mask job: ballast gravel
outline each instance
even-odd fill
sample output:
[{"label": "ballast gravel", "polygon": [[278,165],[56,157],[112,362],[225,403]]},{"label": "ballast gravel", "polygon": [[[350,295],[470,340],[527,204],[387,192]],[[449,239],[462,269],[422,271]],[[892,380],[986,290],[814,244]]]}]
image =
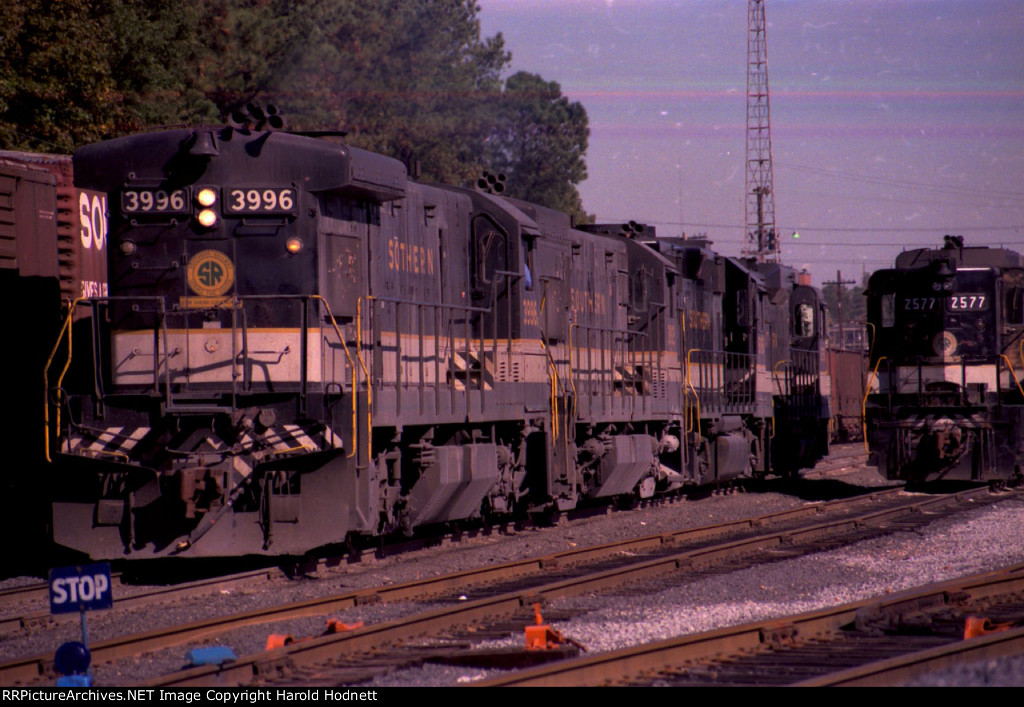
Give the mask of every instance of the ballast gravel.
[{"label": "ballast gravel", "polygon": [[[677,586],[668,586],[652,592],[625,591],[553,602],[550,609],[568,609],[587,612],[564,622],[553,622],[553,628],[586,646],[589,653],[610,651],[678,636],[742,624],[766,618],[792,615],[873,597],[1017,563],[1024,562],[1024,548],[1014,541],[1016,530],[1024,525],[1024,501],[1008,500],[910,532],[903,532],[859,542],[845,548],[709,577]],[[1021,664],[992,661],[919,680],[921,685],[1024,685],[1024,672],[1013,670]],[[377,677],[372,686],[440,685],[480,680],[501,674],[496,671],[438,669],[428,666]],[[493,646],[514,645],[519,641],[511,638]]]},{"label": "ballast gravel", "polygon": [[[777,616],[787,615],[882,594],[1024,561],[1024,547],[1017,541],[1024,519],[1024,502],[1011,499],[931,524],[913,532],[902,532],[857,543],[842,549],[680,583],[662,583],[645,594],[630,590],[557,602],[552,607],[588,611],[568,621],[554,623],[555,628],[595,652]],[[793,508],[839,494],[888,485],[873,468],[840,469],[800,483],[794,493],[777,491],[715,495],[670,505],[595,516],[552,528],[482,535],[405,554],[334,568],[315,580],[282,581],[138,611],[116,610],[88,614],[89,641],[93,642],[161,627],[366,587],[395,583],[630,537],[728,521]],[[323,632],[323,617],[245,628],[223,636],[108,665],[93,666],[96,685],[125,685],[183,668],[188,649],[225,644],[240,656],[262,651],[271,632],[306,638]],[[64,641],[82,640],[78,621],[39,630],[0,636],[0,661],[50,654]],[[378,676],[369,687],[467,684],[495,674],[484,670],[429,665]],[[331,616],[347,623],[376,623],[435,608],[426,602],[360,606]],[[1005,683],[1014,670],[998,666],[995,673],[957,673],[928,684],[1024,684],[1024,677]],[[489,645],[519,645],[521,635]],[[23,580],[13,578],[0,586],[11,586]]]}]

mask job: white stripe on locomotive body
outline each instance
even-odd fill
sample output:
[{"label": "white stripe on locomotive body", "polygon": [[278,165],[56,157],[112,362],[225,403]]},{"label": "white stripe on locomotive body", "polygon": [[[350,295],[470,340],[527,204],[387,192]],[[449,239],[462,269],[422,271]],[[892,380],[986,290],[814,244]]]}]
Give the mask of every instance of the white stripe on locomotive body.
[{"label": "white stripe on locomotive body", "polygon": [[[365,384],[364,364],[378,387],[452,385],[457,389],[481,386],[488,390],[498,383],[527,383],[550,384],[552,362],[561,383],[608,394],[665,397],[673,384],[683,388],[683,395],[709,396],[750,376],[725,365],[722,352],[690,351],[688,361],[676,351],[627,351],[624,347],[606,348],[580,346],[582,340],[569,341],[547,345],[538,339],[493,341],[471,338],[378,332],[373,338],[378,358],[370,354],[369,333],[363,329],[361,357],[352,330],[346,331],[347,354],[331,325],[307,331],[307,384],[337,382],[348,388],[354,378],[349,356],[354,363],[356,384]],[[168,330],[157,338],[160,361],[155,385],[162,386],[169,372],[172,383],[224,384],[240,378],[247,363],[253,385],[301,382],[301,330],[297,328],[251,328],[244,332],[223,327],[187,330]],[[133,386],[154,385],[152,330],[114,332],[115,384]],[[753,371],[752,391],[759,407],[769,406],[772,395],[789,395],[788,378],[758,362]],[[830,393],[829,377],[818,375],[820,390],[825,396]],[[714,357],[712,362],[695,361],[701,354]],[[243,340],[248,345],[244,359],[241,353]]]},{"label": "white stripe on locomotive body", "polygon": [[[441,337],[439,344],[434,337],[381,332],[378,337],[380,357],[374,379],[385,385],[395,385],[399,379],[404,385],[449,383],[452,373],[480,371],[482,365],[495,382],[545,382],[549,375],[549,356],[558,366],[571,367],[574,378],[600,378],[608,375],[608,367],[657,367],[680,372],[680,355],[674,351],[624,351],[620,349],[584,348],[573,344],[570,363],[567,343],[546,346],[538,339],[516,339],[511,342],[499,341],[497,347],[485,337],[483,350],[478,337],[467,342],[464,337]],[[301,334],[299,329],[251,328],[243,333],[226,329],[169,330],[157,339],[160,362],[156,370],[157,384],[163,384],[169,372],[172,382],[206,383],[227,383],[242,375],[243,339],[246,343],[245,360],[251,367],[252,383],[298,383],[301,375]],[[307,332],[307,382],[330,382],[350,383],[352,374],[347,357],[359,358],[357,349],[350,340],[348,356],[339,344],[332,326]],[[121,331],[114,333],[115,385],[152,385],[154,377],[153,355],[154,337],[152,331]],[[721,364],[690,364],[691,378],[695,386],[702,375],[721,375]],[[375,366],[366,349],[361,357],[368,369]],[[356,361],[357,381],[365,379],[360,364]],[[396,373],[396,357],[401,350],[401,365]],[[759,385],[764,385],[765,371],[759,371]]]},{"label": "white stripe on locomotive body", "polygon": [[[452,385],[463,390],[468,376],[472,388],[482,384],[486,390],[500,383],[550,383],[552,361],[560,381],[593,390],[608,388],[607,394],[664,396],[669,391],[660,383],[683,386],[685,395],[694,392],[701,396],[722,390],[741,370],[727,368],[723,362],[697,362],[697,352],[721,358],[722,352],[693,351],[688,363],[677,351],[637,351],[579,346],[574,340],[570,354],[569,342],[546,345],[537,338],[494,342],[485,338],[483,351],[479,339],[457,338],[410,335],[382,332],[377,336],[379,357],[376,367],[365,341],[362,355],[349,339],[347,355],[332,326],[307,332],[307,384],[336,382],[349,387],[353,376],[349,355],[355,363],[356,383],[365,383],[364,364],[379,387]],[[242,331],[236,330],[233,350],[231,329],[169,330],[158,339],[161,362],[157,369],[157,387],[164,383],[169,370],[171,381],[200,384],[227,383],[242,376]],[[244,335],[252,383],[298,383],[301,379],[301,334],[299,329],[251,328]],[[149,331],[121,331],[114,334],[115,371],[114,380],[117,385],[153,385],[153,333]],[[760,405],[770,404],[771,395],[790,395],[787,378],[757,362],[754,371],[753,391]],[[828,393],[828,377],[818,375],[823,395]],[[654,381],[654,373],[660,369],[660,380]],[[400,349],[401,365],[395,370]],[[640,390],[629,386],[642,383]]]},{"label": "white stripe on locomotive body", "polygon": [[[949,382],[957,384],[984,384],[989,391],[996,391],[996,364],[963,365],[959,364],[926,364],[919,366],[897,366],[893,375],[879,370],[877,389],[873,384],[871,392],[904,393],[916,394],[919,390],[920,386],[935,382]],[[1008,371],[1004,371],[1000,383],[1001,388],[1006,389],[1008,385],[1014,385]]]},{"label": "white stripe on locomotive body", "polygon": [[[190,330],[169,330],[157,337],[157,355],[160,359],[155,372],[159,384],[163,384],[169,373],[171,382],[206,383],[229,383],[242,377],[242,363],[249,364],[253,383],[298,382],[301,376],[301,334],[299,329],[249,328],[244,335],[241,329],[198,328]],[[114,385],[152,385],[154,381],[154,335],[152,330],[115,332],[113,336]],[[307,332],[307,381],[319,381],[321,377],[320,354],[323,337],[320,330],[313,329]],[[245,341],[245,362],[241,360]]]}]

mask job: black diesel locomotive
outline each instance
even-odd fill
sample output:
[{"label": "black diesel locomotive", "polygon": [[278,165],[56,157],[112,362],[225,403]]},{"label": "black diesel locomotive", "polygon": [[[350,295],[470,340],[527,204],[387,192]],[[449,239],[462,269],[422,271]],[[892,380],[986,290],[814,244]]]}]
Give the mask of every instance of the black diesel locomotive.
[{"label": "black diesel locomotive", "polygon": [[646,497],[685,486],[800,469],[827,451],[828,379],[824,369],[823,308],[818,293],[781,265],[722,257],[700,241],[654,238],[653,229],[632,226],[574,228],[563,213],[475,189],[418,184],[400,162],[330,140],[280,132],[204,127],[141,134],[83,148],[74,156],[76,184],[110,194],[109,294],[78,304],[92,313],[93,331],[74,340],[71,372],[58,383],[50,377],[55,541],[96,558],[179,556],[294,555],[359,536],[399,532],[494,514],[568,510],[592,498]]},{"label": "black diesel locomotive", "polygon": [[890,478],[918,482],[937,479],[1002,480],[1020,478],[1024,469],[1024,282],[1024,257],[1007,249],[964,246],[962,237],[946,236],[943,248],[911,250],[898,255],[894,268],[873,273],[868,284],[868,318],[872,335],[871,380],[865,400],[865,427],[872,460]]}]

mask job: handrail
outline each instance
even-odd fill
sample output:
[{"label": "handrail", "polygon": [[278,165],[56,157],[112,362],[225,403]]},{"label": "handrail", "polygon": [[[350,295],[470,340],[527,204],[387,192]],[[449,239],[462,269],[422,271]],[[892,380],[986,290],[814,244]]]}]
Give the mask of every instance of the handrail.
[{"label": "handrail", "polygon": [[[362,355],[361,324],[361,309],[363,300],[373,300],[378,299],[371,295],[357,297],[357,308],[355,325],[356,333],[356,355],[365,376],[367,392],[367,423],[368,449],[367,464],[372,463],[372,418],[373,386],[368,369]],[[353,394],[353,403],[355,406],[355,388]],[[353,429],[353,434],[357,436],[357,430]]]},{"label": "handrail", "polygon": [[68,353],[65,365],[58,379],[58,396],[55,421],[58,440],[60,433],[60,406],[59,396],[60,385],[69,368],[72,357],[72,330],[71,323],[74,312],[78,305],[88,298],[76,298],[69,306],[67,317],[57,335],[57,339],[44,367],[43,373],[44,391],[44,455],[47,463],[51,462],[49,434],[49,370],[66,332],[68,339]]},{"label": "handrail", "polygon": [[[701,434],[700,425],[700,399],[693,385],[690,373],[691,362],[690,357],[694,352],[703,350],[695,348],[687,351],[686,358],[686,374],[687,384],[690,388],[693,394],[696,404],[695,428],[699,438]],[[688,427],[687,432],[692,430]]]},{"label": "handrail", "polygon": [[352,433],[353,437],[352,444],[353,449],[351,454],[347,455],[347,458],[353,458],[356,454],[358,445],[357,422],[357,403],[356,399],[357,377],[356,367],[348,348],[345,339],[340,330],[328,303],[321,295],[312,295],[311,298],[317,300],[323,303],[334,330],[339,339],[349,363],[352,374]]},{"label": "handrail", "polygon": [[1024,387],[1022,387],[1020,380],[1013,369],[1013,365],[1005,354],[1000,354],[999,356],[1006,361],[1010,373],[1014,379],[1017,385],[1018,389],[1021,393],[1022,397],[1024,397]]},{"label": "handrail", "polygon": [[784,395],[781,384],[779,380],[779,374],[778,370],[779,366],[789,364],[787,365],[792,365],[792,362],[788,360],[781,360],[774,365],[772,371],[773,376],[777,387],[779,397]]},{"label": "handrail", "polygon": [[[549,373],[549,379],[551,383],[551,402],[552,424],[552,442],[557,441],[559,428],[558,423],[557,395],[558,387],[558,374],[551,353],[545,341],[547,337],[543,327],[541,327],[541,344],[548,363]],[[538,315],[538,323],[544,321],[544,311],[546,304],[546,288],[545,286]]]},{"label": "handrail", "polygon": [[61,372],[56,381],[56,389],[58,397],[54,422],[57,430],[57,438],[60,438],[60,416],[61,404],[59,399],[64,379],[69,371],[73,355],[73,328],[72,323],[75,310],[81,302],[89,301],[94,304],[102,301],[151,299],[163,302],[160,296],[149,296],[132,298],[122,297],[77,298],[70,303],[65,320],[58,333],[56,342],[46,362],[43,373],[44,391],[44,457],[48,463],[52,462],[50,451],[49,418],[49,369],[55,357],[66,332],[68,341],[68,353]]},{"label": "handrail", "polygon": [[575,377],[572,363],[573,347],[573,339],[572,334],[573,328],[579,326],[574,322],[569,324],[568,333],[568,356],[569,376],[570,386],[572,390],[573,399],[572,408],[572,420],[576,419],[578,410],[577,405],[577,392],[575,384]]},{"label": "handrail", "polygon": [[871,390],[871,384],[873,383],[879,366],[882,361],[887,360],[887,357],[881,356],[876,362],[875,366],[865,388],[865,393],[862,402],[862,429],[865,451],[869,453],[866,419],[866,402]]},{"label": "handrail", "polygon": [[[72,333],[74,328],[70,327],[76,307],[90,298],[78,298],[72,302],[53,348],[47,360],[44,372],[44,441],[46,446],[45,455],[47,462],[51,462],[49,432],[50,417],[49,412],[49,370],[66,332],[68,339],[68,357],[57,381],[58,395],[64,379],[70,367],[72,358]],[[257,300],[317,300],[323,304],[331,321],[331,325],[337,336],[352,370],[353,400],[353,450],[349,457],[354,456],[357,452],[358,439],[355,433],[357,409],[355,397],[355,389],[357,385],[355,364],[345,338],[339,328],[329,304],[320,294],[295,294],[293,295],[258,295],[234,296],[232,299],[235,304]],[[113,297],[91,298],[94,302],[102,301],[151,299],[161,302],[163,298],[159,296],[141,297]],[[60,417],[60,405],[58,401],[55,420],[59,437]],[[164,382],[170,390],[169,369],[165,369],[168,379]],[[155,350],[155,361],[159,358]],[[166,320],[162,324],[166,329]],[[309,332],[303,331],[304,336]]]},{"label": "handrail", "polygon": [[868,352],[868,362],[872,358],[874,346],[877,340],[877,328],[872,322],[866,321],[864,323],[866,326],[871,328],[871,344],[870,348]]}]

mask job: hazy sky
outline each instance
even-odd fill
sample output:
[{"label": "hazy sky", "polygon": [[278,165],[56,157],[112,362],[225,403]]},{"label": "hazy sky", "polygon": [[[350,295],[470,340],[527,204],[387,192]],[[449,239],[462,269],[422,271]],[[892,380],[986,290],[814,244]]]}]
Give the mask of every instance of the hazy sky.
[{"label": "hazy sky", "polygon": [[[844,280],[889,265],[900,249],[940,243],[944,233],[963,234],[970,245],[1006,245],[1024,252],[1024,0],[766,0],[776,217],[786,263],[808,267],[819,284],[842,270]],[[737,255],[744,241],[747,0],[478,0],[484,35],[502,33],[513,56],[512,70],[527,70],[560,83],[564,94],[583,103],[590,117],[589,178],[580,186],[585,208],[605,223],[633,219],[657,225],[659,235],[708,233],[720,251]]]}]

